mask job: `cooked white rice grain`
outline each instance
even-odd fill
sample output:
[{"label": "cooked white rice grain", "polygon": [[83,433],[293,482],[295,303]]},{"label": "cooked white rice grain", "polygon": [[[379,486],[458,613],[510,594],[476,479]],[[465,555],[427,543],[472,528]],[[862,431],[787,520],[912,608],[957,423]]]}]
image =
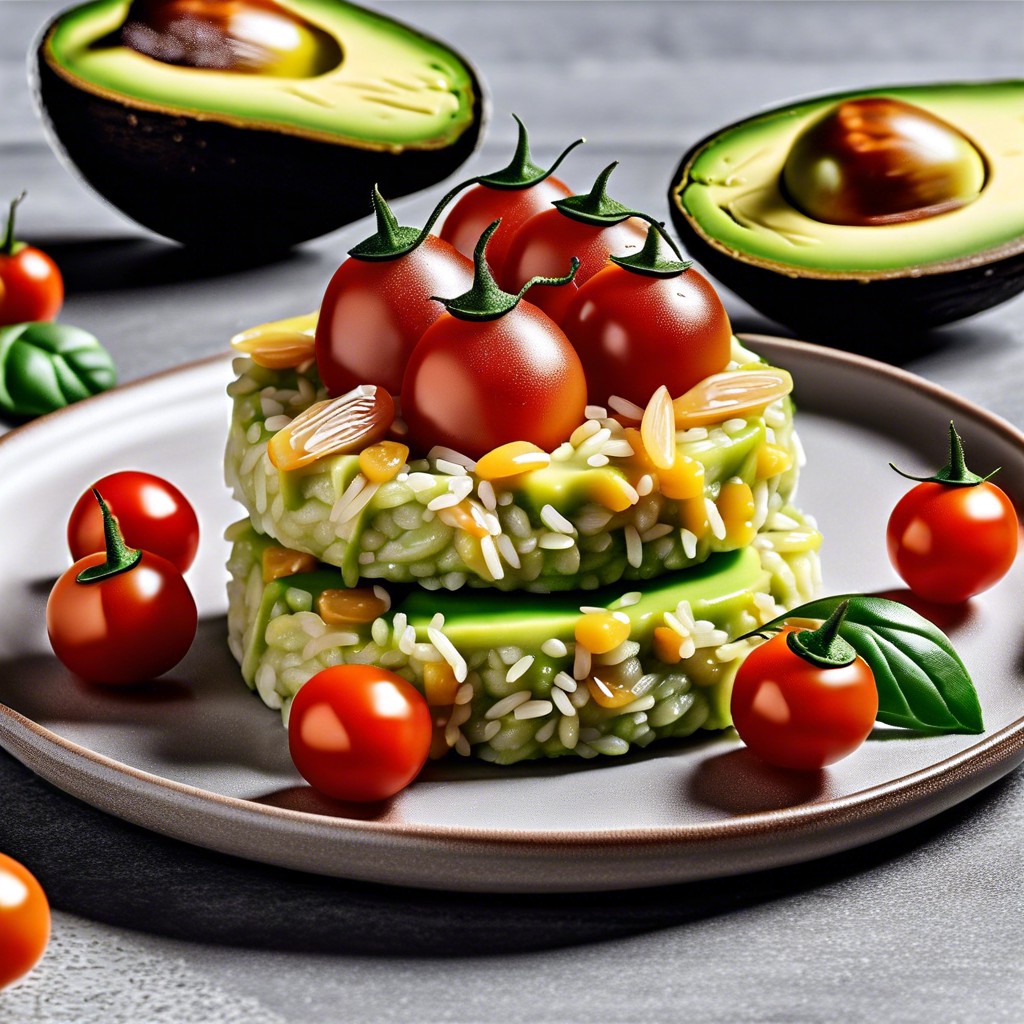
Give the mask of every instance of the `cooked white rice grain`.
[{"label": "cooked white rice grain", "polygon": [[565,691],[558,687],[553,687],[551,691],[551,699],[554,705],[563,716],[571,717],[576,715],[576,711]]},{"label": "cooked white rice grain", "polygon": [[525,720],[543,717],[549,714],[553,711],[553,704],[547,700],[530,700],[518,705],[514,710],[514,717],[518,720]]},{"label": "cooked white rice grain", "polygon": [[498,719],[511,712],[531,699],[532,695],[529,690],[520,690],[496,702],[485,714],[486,719]]},{"label": "cooked white rice grain", "polygon": [[629,565],[635,568],[639,568],[642,563],[642,543],[640,535],[635,526],[628,524],[624,530],[624,535],[626,546],[627,561]]},{"label": "cooked white rice grain", "polygon": [[430,640],[448,663],[452,669],[457,681],[464,682],[468,673],[468,667],[465,660],[452,643],[439,629],[428,627],[427,633]]},{"label": "cooked white rice grain", "polygon": [[566,672],[560,671],[555,676],[553,680],[554,685],[567,693],[571,693],[577,690],[578,685],[576,680]]},{"label": "cooked white rice grain", "polygon": [[515,682],[525,674],[532,666],[535,660],[534,655],[525,655],[509,668],[506,674],[506,682]]}]

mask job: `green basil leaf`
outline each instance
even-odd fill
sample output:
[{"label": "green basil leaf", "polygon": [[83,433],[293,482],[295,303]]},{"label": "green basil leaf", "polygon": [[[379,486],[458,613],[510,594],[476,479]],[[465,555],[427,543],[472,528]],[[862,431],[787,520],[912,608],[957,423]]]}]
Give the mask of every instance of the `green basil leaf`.
[{"label": "green basil leaf", "polygon": [[920,731],[980,733],[984,728],[980,703],[969,674],[949,640],[935,625],[905,605],[886,599],[863,595],[840,595],[812,601],[773,620],[762,629],[778,628],[788,620],[796,618],[826,619],[843,600],[849,601],[849,608],[839,631],[873,670],[879,696],[878,722]]},{"label": "green basil leaf", "polygon": [[49,322],[31,322],[0,327],[0,411],[19,417],[42,415],[112,387],[116,382],[116,371],[111,356],[93,335],[77,327]]}]

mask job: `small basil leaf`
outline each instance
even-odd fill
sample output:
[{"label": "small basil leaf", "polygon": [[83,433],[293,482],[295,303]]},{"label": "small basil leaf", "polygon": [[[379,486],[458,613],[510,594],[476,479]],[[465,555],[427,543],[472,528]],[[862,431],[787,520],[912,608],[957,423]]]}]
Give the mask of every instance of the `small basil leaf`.
[{"label": "small basil leaf", "polygon": [[0,328],[0,411],[19,417],[42,415],[112,387],[116,382],[116,371],[110,355],[93,335],[77,327],[49,322],[30,322]]},{"label": "small basil leaf", "polygon": [[842,601],[849,601],[849,607],[839,632],[868,664],[874,674],[879,697],[878,722],[922,731],[979,733],[984,729],[979,699],[968,672],[949,640],[935,625],[905,605],[885,599],[863,595],[840,595],[812,601],[773,620],[761,629],[779,628],[788,620],[798,618],[826,619]]}]

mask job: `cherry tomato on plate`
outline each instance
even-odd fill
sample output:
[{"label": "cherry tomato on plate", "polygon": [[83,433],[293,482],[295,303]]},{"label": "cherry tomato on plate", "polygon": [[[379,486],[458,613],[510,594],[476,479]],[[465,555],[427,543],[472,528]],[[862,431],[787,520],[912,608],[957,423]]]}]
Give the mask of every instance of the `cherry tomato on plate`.
[{"label": "cherry tomato on plate", "polygon": [[106,550],[85,556],[59,577],[50,594],[46,610],[47,631],[55,654],[65,667],[91,683],[124,684],[150,680],[173,668],[187,653],[197,630],[197,609],[191,593],[178,568],[157,554],[126,548],[113,516],[103,503],[103,512],[106,530]]},{"label": "cherry tomato on plate", "polygon": [[503,264],[499,283],[510,292],[518,291],[529,279],[538,276],[554,277],[563,273],[571,258],[576,257],[581,263],[574,280],[564,287],[538,286],[531,293],[531,301],[560,324],[577,290],[605,266],[610,254],[639,252],[646,236],[646,222],[630,215],[630,210],[606,196],[607,179],[617,164],[613,163],[601,173],[590,193],[557,201],[553,207],[537,214],[520,227],[512,241]]},{"label": "cherry tomato on plate", "polygon": [[878,711],[878,694],[873,674],[868,664],[847,645],[840,656],[833,644],[831,657],[811,661],[805,648],[818,649],[813,641],[846,609],[842,605],[821,630],[798,630],[788,627],[748,653],[737,673],[732,690],[731,709],[734,726],[743,742],[761,759],[776,766],[801,770],[817,770],[849,755],[864,742],[873,727]]},{"label": "cherry tomato on plate", "polygon": [[509,165],[500,171],[482,177],[460,197],[447,214],[439,235],[470,259],[482,233],[494,220],[501,220],[500,225],[489,242],[487,258],[492,273],[497,281],[504,282],[504,264],[511,244],[517,232],[531,217],[550,208],[552,202],[572,195],[570,188],[551,174],[570,150],[581,143],[582,139],[575,141],[557,158],[551,168],[546,171],[534,164],[530,155],[528,135],[522,121],[513,113],[519,131],[516,151]]},{"label": "cherry tomato on plate", "polygon": [[163,478],[146,472],[128,470],[106,475],[80,496],[71,513],[67,529],[68,543],[72,557],[76,560],[105,548],[103,516],[92,490],[99,490],[117,520],[126,544],[163,556],[184,574],[193,562],[199,541],[199,524],[193,507],[179,489]]},{"label": "cherry tomato on plate", "polygon": [[302,685],[291,705],[288,727],[289,749],[296,768],[312,787],[330,798],[360,802],[385,800],[403,789],[416,777],[427,759],[432,735],[432,718],[425,700],[412,684],[388,670],[366,665],[341,665],[322,670]]},{"label": "cherry tomato on plate", "polygon": [[63,279],[58,268],[51,258],[40,250],[15,239],[14,234],[15,211],[18,205],[25,197],[24,192],[11,202],[3,241],[0,245],[0,326],[29,322],[54,320],[63,303],[64,293]]},{"label": "cherry tomato on plate", "polygon": [[29,972],[41,959],[50,938],[51,916],[49,903],[41,886],[34,876],[22,865],[9,856],[0,853],[0,990]]},{"label": "cherry tomato on plate", "polygon": [[361,384],[374,384],[398,395],[408,355],[424,332],[445,310],[430,296],[459,293],[469,287],[472,279],[472,263],[447,242],[413,228],[400,227],[383,198],[374,190],[378,232],[350,251],[351,255],[336,270],[323,297],[315,334],[316,363],[319,375],[331,396],[343,395]]},{"label": "cherry tomato on plate", "polygon": [[658,387],[665,385],[672,397],[679,397],[704,378],[724,370],[730,359],[732,331],[727,313],[713,286],[687,263],[674,261],[664,246],[660,229],[651,225],[642,251],[623,260],[613,254],[608,265],[580,286],[559,323],[579,355],[587,378],[589,401],[602,406],[615,394],[644,408]]},{"label": "cherry tomato on plate", "polygon": [[549,452],[568,437],[584,420],[586,384],[580,360],[564,334],[552,320],[530,303],[496,289],[487,272],[484,250],[494,225],[482,237],[477,249],[477,274],[489,282],[489,287],[475,286],[473,290],[446,303],[448,311],[423,335],[409,359],[402,390],[402,409],[410,441],[424,453],[435,445],[445,445],[474,459],[497,447],[515,441],[528,441]]},{"label": "cherry tomato on plate", "polygon": [[1007,573],[1015,560],[1019,539],[1019,521],[1012,502],[999,487],[966,469],[961,440],[951,422],[949,463],[932,478],[912,478],[921,481],[899,500],[887,523],[887,545],[891,563],[913,593],[927,600],[942,604],[958,604],[992,587]]}]

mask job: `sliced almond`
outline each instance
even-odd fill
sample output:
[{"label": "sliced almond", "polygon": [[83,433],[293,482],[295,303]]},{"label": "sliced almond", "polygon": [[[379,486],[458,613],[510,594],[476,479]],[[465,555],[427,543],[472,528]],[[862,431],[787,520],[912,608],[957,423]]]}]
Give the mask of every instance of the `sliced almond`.
[{"label": "sliced almond", "polygon": [[231,340],[231,345],[236,351],[250,356],[258,365],[273,369],[283,369],[300,365],[315,356],[315,332],[318,314],[314,312],[300,316],[262,324],[236,334]]},{"label": "sliced almond", "polygon": [[677,430],[717,423],[732,417],[739,417],[761,411],[774,401],[787,395],[793,390],[792,376],[785,370],[767,367],[763,369],[728,371],[708,376],[672,403]]},{"label": "sliced almond", "polygon": [[676,422],[673,410],[673,403],[666,386],[661,386],[654,393],[645,408],[641,423],[641,437],[644,448],[654,466],[660,469],[670,469],[674,463],[676,454],[676,444],[675,440]]},{"label": "sliced almond", "polygon": [[280,470],[293,470],[330,455],[355,452],[382,439],[390,427],[395,415],[394,402],[386,390],[375,385],[360,385],[343,395],[316,403],[307,409],[274,435],[268,443],[268,454],[271,462]]}]

